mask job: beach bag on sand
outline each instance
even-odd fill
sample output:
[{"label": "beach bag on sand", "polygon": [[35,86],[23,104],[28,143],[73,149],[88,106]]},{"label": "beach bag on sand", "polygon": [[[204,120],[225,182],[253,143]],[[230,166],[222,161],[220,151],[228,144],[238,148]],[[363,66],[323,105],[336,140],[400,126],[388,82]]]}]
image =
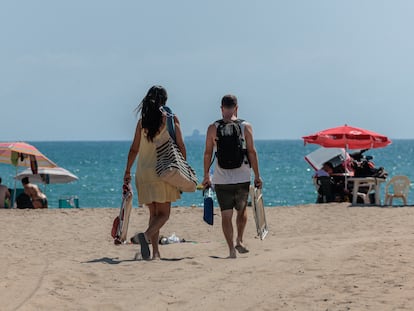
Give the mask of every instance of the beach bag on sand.
[{"label": "beach bag on sand", "polygon": [[130,184],[124,184],[122,194],[122,202],[119,215],[114,219],[111,232],[111,235],[114,239],[114,244],[122,244],[126,242],[126,239],[129,221],[130,215],[132,208],[132,201],[133,195],[132,188]]},{"label": "beach bag on sand", "polygon": [[[185,159],[173,138],[175,135],[174,128],[170,128],[174,125],[172,121],[173,115],[170,111],[167,117],[167,123],[169,134],[166,140],[157,142],[156,152],[157,156],[156,171],[157,175],[164,181],[174,186],[183,192],[192,192],[196,191],[197,179],[195,172]],[[174,136],[171,133],[174,131]]]}]

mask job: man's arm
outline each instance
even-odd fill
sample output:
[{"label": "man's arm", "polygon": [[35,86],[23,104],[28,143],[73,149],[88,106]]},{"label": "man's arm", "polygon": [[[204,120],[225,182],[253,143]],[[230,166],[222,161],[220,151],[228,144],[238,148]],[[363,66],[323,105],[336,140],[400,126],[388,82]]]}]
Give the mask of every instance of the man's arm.
[{"label": "man's arm", "polygon": [[257,153],[254,143],[252,126],[250,124],[246,124],[245,126],[244,133],[246,142],[247,154],[251,167],[254,173],[254,185],[259,188],[263,187],[262,186],[262,181],[260,176],[258,160]]},{"label": "man's arm", "polygon": [[206,136],[206,141],[205,145],[204,158],[203,164],[204,168],[204,174],[203,181],[202,183],[205,188],[212,185],[211,184],[209,173],[209,169],[210,167],[213,154],[214,147],[216,135],[216,128],[214,124],[211,124],[208,128]]}]

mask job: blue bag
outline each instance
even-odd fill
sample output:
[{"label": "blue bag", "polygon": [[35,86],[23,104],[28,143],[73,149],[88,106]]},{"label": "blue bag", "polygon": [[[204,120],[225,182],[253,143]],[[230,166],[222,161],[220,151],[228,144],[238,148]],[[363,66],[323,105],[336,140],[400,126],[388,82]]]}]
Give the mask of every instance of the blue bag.
[{"label": "blue bag", "polygon": [[203,190],[204,202],[204,210],[203,219],[207,224],[212,225],[213,225],[214,219],[214,210],[213,197],[213,192],[211,188],[210,187]]}]

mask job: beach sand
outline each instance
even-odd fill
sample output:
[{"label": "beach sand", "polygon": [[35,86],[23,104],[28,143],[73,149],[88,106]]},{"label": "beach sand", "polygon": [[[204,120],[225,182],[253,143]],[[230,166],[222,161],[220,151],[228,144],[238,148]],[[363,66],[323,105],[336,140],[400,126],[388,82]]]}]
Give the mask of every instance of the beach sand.
[{"label": "beach sand", "polygon": [[[226,259],[228,252],[221,229],[221,219],[217,207],[214,227],[202,222],[202,208],[173,208],[170,219],[160,234],[167,235],[174,233],[188,242],[160,246],[162,261],[141,261],[133,260],[139,246],[131,244],[116,246],[110,234],[113,219],[120,212],[117,208],[27,210],[0,210],[1,251],[0,256],[0,310],[239,310],[414,310],[414,209],[410,207],[387,208],[375,207],[353,207],[347,203],[265,208],[270,232],[262,242],[257,236],[251,209],[244,240],[251,252],[239,255],[237,259]],[[144,228],[148,220],[147,208],[134,208],[131,215],[128,237]]]}]

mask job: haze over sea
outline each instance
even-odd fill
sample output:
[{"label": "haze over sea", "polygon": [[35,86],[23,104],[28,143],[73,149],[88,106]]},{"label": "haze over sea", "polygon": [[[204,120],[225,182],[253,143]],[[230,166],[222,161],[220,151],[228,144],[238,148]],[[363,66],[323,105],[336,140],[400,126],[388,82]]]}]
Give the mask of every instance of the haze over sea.
[{"label": "haze over sea", "polygon": [[[119,207],[121,203],[121,195],[124,170],[131,141],[116,141],[70,142],[61,142],[30,142],[49,158],[60,166],[67,169],[79,177],[78,181],[68,184],[62,184],[38,185],[47,193],[50,208],[58,207],[59,198],[74,195],[79,197],[79,207]],[[259,157],[259,163],[262,177],[264,181],[263,193],[266,206],[287,206],[314,203],[316,199],[316,193],[311,178],[313,170],[303,157],[320,146],[314,145],[304,145],[302,140],[256,140],[256,146]],[[393,140],[392,144],[384,148],[368,150],[365,154],[373,156],[376,167],[383,166],[388,172],[390,177],[397,175],[406,175],[414,182],[414,160],[413,156],[414,140]],[[195,170],[201,183],[203,173],[203,158],[204,140],[186,140],[188,160]],[[203,200],[201,190],[194,193],[183,193],[181,200],[175,202],[172,206],[202,206]],[[4,184],[10,188],[14,188],[15,167],[5,164],[0,164],[0,174]],[[409,193],[409,204],[414,204],[414,190]],[[134,194],[134,207],[138,206],[135,192]],[[21,183],[17,180],[17,187],[21,189]],[[382,202],[384,194],[384,183],[382,189]],[[17,171],[25,169],[21,167]],[[135,172],[135,166],[132,171]]]}]

